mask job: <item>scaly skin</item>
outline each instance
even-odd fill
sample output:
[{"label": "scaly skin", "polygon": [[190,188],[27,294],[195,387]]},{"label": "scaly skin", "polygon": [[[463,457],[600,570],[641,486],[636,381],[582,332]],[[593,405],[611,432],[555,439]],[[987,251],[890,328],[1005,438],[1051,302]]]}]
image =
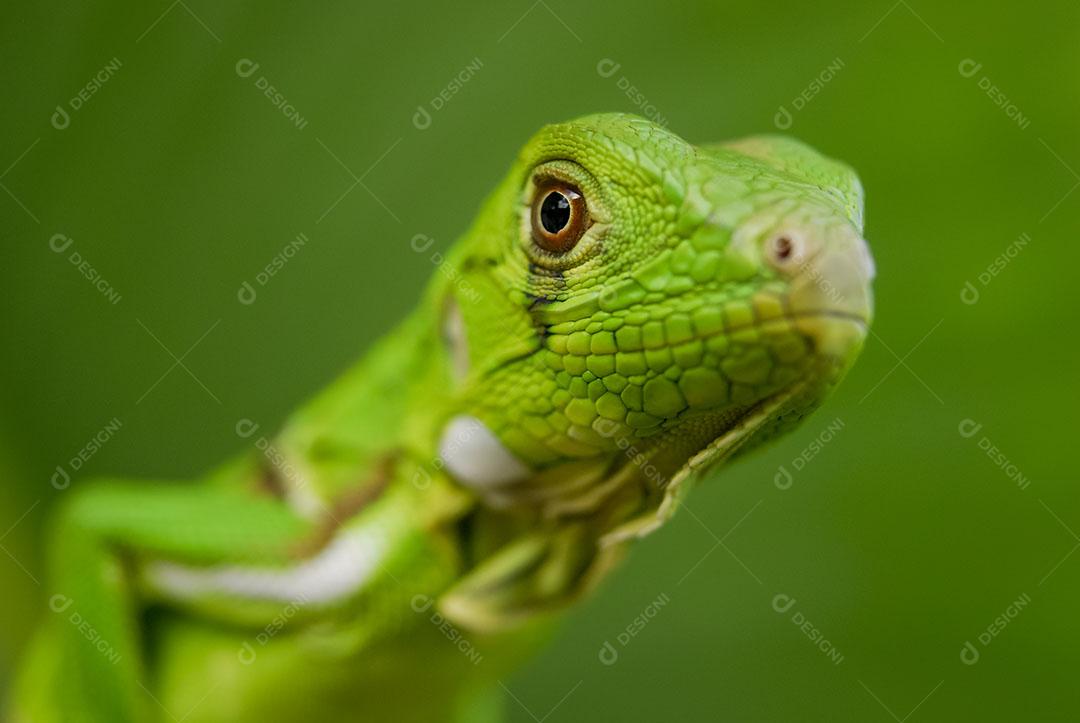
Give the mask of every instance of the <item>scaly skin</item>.
[{"label": "scaly skin", "polygon": [[[492,683],[539,643],[552,617],[598,583],[631,542],[667,519],[694,478],[793,426],[823,400],[853,362],[869,324],[872,264],[861,234],[862,191],[852,171],[793,140],[765,137],[696,148],[656,124],[631,116],[610,113],[546,127],[526,145],[505,181],[491,194],[474,225],[444,258],[417,311],[351,371],[294,416],[272,442],[244,422],[237,428],[258,450],[223,467],[196,486],[102,480],[73,493],[56,517],[51,546],[49,617],[21,673],[12,718],[19,721],[301,721],[481,721],[498,716]],[[567,247],[545,241],[531,214],[552,185],[581,193],[587,219]]]}]

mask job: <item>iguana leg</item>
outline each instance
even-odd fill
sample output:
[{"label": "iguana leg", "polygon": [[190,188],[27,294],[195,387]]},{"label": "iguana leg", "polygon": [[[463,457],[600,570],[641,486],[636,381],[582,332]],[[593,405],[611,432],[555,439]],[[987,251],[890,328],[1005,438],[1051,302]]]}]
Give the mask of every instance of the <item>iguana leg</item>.
[{"label": "iguana leg", "polygon": [[[431,479],[423,490],[410,483],[416,463],[396,457],[372,472],[393,479],[363,483],[381,492],[344,501],[334,528],[301,517],[280,499],[243,485],[182,485],[109,481],[89,485],[73,495],[57,515],[50,569],[51,606],[58,611],[38,643],[29,672],[22,681],[17,720],[135,723],[167,717],[158,704],[180,709],[161,687],[163,667],[176,659],[175,637],[161,648],[145,628],[147,606],[162,606],[194,633],[220,630],[233,639],[228,656],[235,663],[240,643],[253,639],[298,595],[303,603],[289,630],[274,639],[274,648],[295,651],[295,659],[330,675],[349,672],[347,691],[370,674],[360,653],[373,640],[421,620],[409,605],[417,593],[435,597],[449,583],[459,565],[457,545],[441,521],[458,518],[464,497],[440,479]],[[269,649],[260,652],[259,679],[274,679]],[[199,716],[227,715],[231,707],[201,706]],[[278,685],[272,693],[285,696],[288,687]],[[394,701],[371,696],[392,709]],[[222,700],[230,700],[231,691],[222,691]],[[309,644],[324,652],[311,655]]]},{"label": "iguana leg", "polygon": [[55,518],[49,562],[48,606],[54,615],[36,646],[22,690],[15,719],[44,723],[51,721],[102,721],[132,723],[156,719],[159,711],[149,693],[153,685],[143,660],[139,595],[131,569],[136,557],[147,554],[168,556],[202,564],[223,559],[270,563],[284,558],[288,551],[311,527],[282,504],[241,490],[204,486],[104,481],[72,493]]}]

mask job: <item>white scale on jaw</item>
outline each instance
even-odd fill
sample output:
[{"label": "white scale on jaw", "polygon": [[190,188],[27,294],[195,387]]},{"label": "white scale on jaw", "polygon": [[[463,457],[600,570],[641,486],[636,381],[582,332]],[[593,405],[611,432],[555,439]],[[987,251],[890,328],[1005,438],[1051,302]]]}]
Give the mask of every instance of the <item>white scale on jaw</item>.
[{"label": "white scale on jaw", "polygon": [[466,415],[459,415],[451,419],[444,430],[439,443],[438,453],[450,474],[462,485],[481,491],[487,491],[524,479],[530,474],[530,470],[506,448],[498,438],[477,418]]}]

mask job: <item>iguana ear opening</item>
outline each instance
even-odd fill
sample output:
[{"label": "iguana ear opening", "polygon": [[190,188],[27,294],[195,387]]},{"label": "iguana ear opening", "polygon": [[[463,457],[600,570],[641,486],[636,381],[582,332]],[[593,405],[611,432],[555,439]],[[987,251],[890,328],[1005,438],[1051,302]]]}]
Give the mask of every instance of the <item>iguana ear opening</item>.
[{"label": "iguana ear opening", "polygon": [[511,360],[524,357],[535,351],[538,343],[535,330],[526,308],[523,294],[509,287],[505,279],[494,273],[492,266],[483,260],[466,258],[442,268],[446,277],[441,294],[441,305],[443,316],[442,337],[452,362],[454,374],[460,374],[463,381],[479,378]]},{"label": "iguana ear opening", "polygon": [[441,331],[450,365],[450,376],[456,382],[461,382],[467,375],[470,368],[469,349],[466,326],[456,299],[452,295],[445,298],[443,306]]}]

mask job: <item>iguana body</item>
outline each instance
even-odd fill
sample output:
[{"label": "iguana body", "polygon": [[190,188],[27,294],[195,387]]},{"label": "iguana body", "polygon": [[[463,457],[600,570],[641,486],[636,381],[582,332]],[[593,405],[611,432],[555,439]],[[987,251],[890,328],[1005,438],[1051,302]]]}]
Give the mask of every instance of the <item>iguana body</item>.
[{"label": "iguana body", "polygon": [[48,588],[52,612],[26,663],[15,695],[14,721],[59,721],[436,721],[493,719],[492,684],[541,639],[548,620],[600,580],[630,543],[668,517],[695,476],[795,424],[817,405],[853,362],[869,324],[871,262],[861,235],[861,190],[852,171],[794,141],[771,137],[697,148],[641,118],[611,113],[546,127],[530,142],[436,274],[417,310],[358,364],[268,439],[245,419],[236,427],[257,449],[196,485],[102,480],[72,492],[55,519]]}]

